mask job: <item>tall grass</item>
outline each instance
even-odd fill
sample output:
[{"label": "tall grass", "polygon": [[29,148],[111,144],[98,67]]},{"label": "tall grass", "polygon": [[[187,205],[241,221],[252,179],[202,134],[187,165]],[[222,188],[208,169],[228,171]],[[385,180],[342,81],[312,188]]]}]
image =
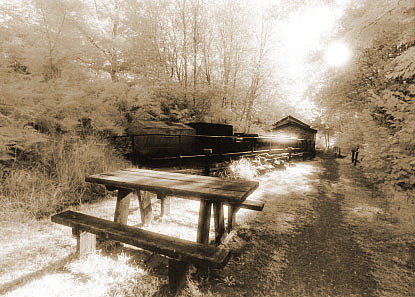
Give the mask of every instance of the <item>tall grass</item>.
[{"label": "tall grass", "polygon": [[91,136],[84,138],[71,135],[67,135],[52,139],[46,143],[37,145],[29,152],[24,153],[12,168],[8,168],[7,173],[3,173],[1,180],[0,197],[3,206],[3,219],[17,214],[39,218],[61,210],[68,206],[91,200],[103,194],[103,188],[85,182],[85,176],[92,174],[128,166],[127,162],[120,157],[104,140]]}]

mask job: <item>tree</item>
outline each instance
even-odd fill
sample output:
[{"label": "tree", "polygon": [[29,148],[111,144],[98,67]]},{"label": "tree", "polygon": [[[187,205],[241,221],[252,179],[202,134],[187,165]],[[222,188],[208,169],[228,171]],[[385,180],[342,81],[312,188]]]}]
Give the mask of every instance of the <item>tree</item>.
[{"label": "tree", "polygon": [[247,92],[242,115],[241,120],[245,120],[244,127],[244,131],[248,133],[252,122],[252,113],[255,101],[258,97],[261,90],[265,82],[264,79],[267,73],[266,72],[265,66],[267,55],[268,46],[271,30],[270,24],[265,18],[261,22],[261,28],[259,34],[257,38],[257,44],[255,50],[258,53],[254,57],[254,61],[252,62],[249,86]]},{"label": "tree", "polygon": [[[415,187],[413,178],[415,170],[411,164],[415,164],[415,158],[413,154],[414,144],[411,134],[415,132],[413,125],[415,106],[415,68],[412,62],[415,58],[415,32],[412,27],[415,20],[415,12],[413,1],[381,1],[375,6],[367,1],[361,3],[347,14],[343,23],[346,29],[342,32],[344,36],[353,36],[354,44],[356,51],[354,65],[344,72],[332,73],[332,83],[319,93],[323,95],[329,93],[337,94],[330,97],[331,103],[321,95],[322,102],[327,108],[329,114],[337,114],[341,124],[339,137],[339,141],[360,142],[364,159],[363,166],[368,169],[379,182],[385,182],[394,186],[398,190],[413,190]],[[354,126],[350,125],[351,119]],[[360,135],[355,132],[360,130]]]}]

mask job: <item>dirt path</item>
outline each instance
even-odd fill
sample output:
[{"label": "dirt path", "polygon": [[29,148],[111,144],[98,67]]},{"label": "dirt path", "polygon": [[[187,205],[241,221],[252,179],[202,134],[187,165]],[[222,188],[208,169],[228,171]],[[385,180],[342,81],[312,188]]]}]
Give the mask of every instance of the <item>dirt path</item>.
[{"label": "dirt path", "polygon": [[363,179],[362,173],[345,159],[335,159],[331,156],[323,155],[313,161],[302,162],[284,172],[265,177],[260,182],[260,197],[266,201],[265,210],[254,218],[248,218],[247,225],[242,227],[239,231],[240,236],[247,244],[245,251],[225,268],[222,278],[226,276],[233,281],[227,290],[223,286],[212,292],[226,296],[313,296],[415,296],[415,275],[412,263],[413,259],[414,234],[403,234],[395,220],[384,219],[389,217],[384,197]]},{"label": "dirt path", "polygon": [[377,284],[370,274],[371,263],[368,256],[353,239],[353,228],[345,222],[341,208],[341,204],[344,199],[344,194],[338,191],[335,186],[339,181],[338,165],[334,159],[323,159],[321,163],[323,170],[320,174],[318,189],[318,199],[313,204],[314,211],[317,217],[313,224],[305,226],[300,233],[289,241],[290,251],[287,258],[289,264],[285,271],[280,288],[281,292],[289,292],[296,297],[305,295],[312,296],[373,296]]}]

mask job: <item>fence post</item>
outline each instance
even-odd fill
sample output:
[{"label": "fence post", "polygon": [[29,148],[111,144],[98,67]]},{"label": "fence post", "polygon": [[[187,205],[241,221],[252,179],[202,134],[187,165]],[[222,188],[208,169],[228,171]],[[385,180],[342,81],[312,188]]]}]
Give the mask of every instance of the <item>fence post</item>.
[{"label": "fence post", "polygon": [[353,163],[355,167],[358,161],[358,156],[359,152],[358,149],[356,149],[354,159],[354,163]]},{"label": "fence post", "polygon": [[136,153],[134,140],[134,135],[132,135],[131,138],[131,149],[132,157],[132,161],[134,165],[138,165],[139,162],[138,157],[139,156],[135,155],[139,153]]},{"label": "fence post", "polygon": [[205,157],[204,159],[205,163],[204,170],[204,174],[205,176],[209,176],[210,174],[211,156],[212,154],[212,149],[203,149],[203,150]]},{"label": "fence post", "polygon": [[178,138],[179,146],[178,159],[179,165],[179,169],[182,169],[182,164],[183,166],[182,161],[182,139],[181,135],[178,135],[179,139]]}]

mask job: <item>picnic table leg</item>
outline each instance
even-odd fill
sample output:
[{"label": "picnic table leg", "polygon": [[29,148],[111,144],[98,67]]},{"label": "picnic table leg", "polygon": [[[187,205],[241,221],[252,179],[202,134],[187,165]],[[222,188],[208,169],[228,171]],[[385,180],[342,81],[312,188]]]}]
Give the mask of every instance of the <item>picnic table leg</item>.
[{"label": "picnic table leg", "polygon": [[230,231],[236,223],[236,213],[238,209],[237,207],[233,205],[229,205],[228,208],[228,231]]},{"label": "picnic table leg", "polygon": [[215,234],[215,244],[220,244],[220,243],[225,231],[224,216],[223,206],[223,202],[216,202],[212,205],[214,205],[214,214]]},{"label": "picnic table leg", "polygon": [[157,194],[157,198],[160,199],[161,207],[161,212],[160,217],[162,217],[166,215],[170,215],[170,198],[165,196],[166,195],[161,194]]},{"label": "picnic table leg", "polygon": [[200,206],[198,223],[197,238],[197,242],[205,244],[208,244],[209,240],[210,219],[211,217],[212,202],[210,201],[201,200],[200,202]]},{"label": "picnic table leg", "polygon": [[137,190],[137,195],[139,203],[141,218],[141,222],[145,225],[147,225],[151,223],[152,217],[152,209],[151,200],[149,192],[145,192],[143,191]]},{"label": "picnic table leg", "polygon": [[131,190],[121,188],[119,189],[118,190],[116,207],[114,217],[114,222],[122,223],[123,224],[127,224],[128,215],[129,211],[130,196]]},{"label": "picnic table leg", "polygon": [[169,288],[171,293],[176,294],[184,285],[186,281],[187,274],[189,266],[189,264],[184,262],[178,261],[174,259],[169,259],[168,273],[169,275]]},{"label": "picnic table leg", "polygon": [[83,231],[80,230],[78,226],[74,226],[72,230],[72,234],[76,237],[77,241],[77,245],[76,254],[78,256],[82,256],[87,255],[96,251],[96,235]]}]

